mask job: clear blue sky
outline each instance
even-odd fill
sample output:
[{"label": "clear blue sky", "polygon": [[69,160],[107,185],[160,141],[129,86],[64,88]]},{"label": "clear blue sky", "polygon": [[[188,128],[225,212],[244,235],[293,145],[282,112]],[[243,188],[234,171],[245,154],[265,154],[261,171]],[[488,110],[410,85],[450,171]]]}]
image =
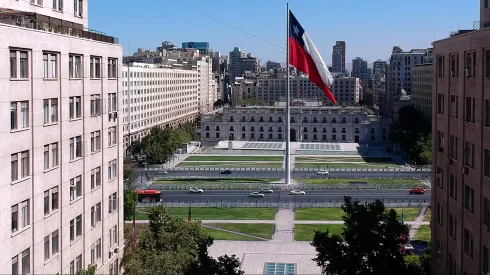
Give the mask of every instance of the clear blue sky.
[{"label": "clear blue sky", "polygon": [[[359,56],[371,62],[379,58],[388,59],[394,44],[406,49],[430,47],[432,41],[447,37],[449,32],[458,29],[471,29],[474,21],[479,21],[479,0],[412,0],[406,1],[384,0],[201,0],[177,0],[204,13],[271,42],[285,47],[286,15],[286,3],[289,2],[292,11],[318,48],[326,63],[330,64],[332,47],[336,40],[345,40],[347,45],[346,63],[350,63],[354,57]],[[131,53],[138,48],[154,49],[165,40],[174,42],[179,46],[186,41],[206,41],[210,43],[210,47],[226,55],[236,46],[259,57],[264,62],[268,60],[285,62],[285,51],[214,20],[188,8],[173,0],[89,0],[89,27],[119,38],[126,56],[129,52],[129,40],[131,36]]]}]

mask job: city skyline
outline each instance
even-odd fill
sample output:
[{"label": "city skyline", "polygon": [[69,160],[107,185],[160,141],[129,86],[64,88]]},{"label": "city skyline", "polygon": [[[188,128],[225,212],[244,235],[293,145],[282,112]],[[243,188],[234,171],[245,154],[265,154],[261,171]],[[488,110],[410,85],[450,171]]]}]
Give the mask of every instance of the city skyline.
[{"label": "city skyline", "polygon": [[[172,41],[177,45],[187,41],[208,41],[212,49],[226,55],[236,46],[259,57],[263,62],[269,60],[281,62],[285,59],[285,51],[279,47],[285,48],[285,0],[263,3],[257,0],[248,1],[246,8],[237,1],[232,1],[224,5],[201,5],[193,0],[166,1],[162,4],[155,1],[149,1],[139,4],[139,10],[145,10],[145,15],[136,21],[123,19],[130,18],[132,9],[127,9],[130,2],[109,0],[90,3],[91,28],[112,34],[118,38],[124,49],[124,55],[132,54],[138,48],[154,49],[164,40]],[[392,9],[388,8],[388,0],[384,0],[373,3],[360,3],[356,4],[339,2],[330,5],[319,1],[309,1],[307,5],[297,0],[289,0],[291,10],[295,12],[316,44],[326,63],[331,64],[332,47],[337,40],[345,40],[347,45],[346,63],[359,56],[371,63],[379,59],[386,60],[391,53],[392,46],[398,45],[406,50],[431,47],[433,41],[448,37],[450,31],[458,29],[473,29],[473,21],[478,21],[478,2],[467,5],[456,5],[461,1],[451,0],[455,5],[446,2],[442,7],[435,3],[426,3],[420,0],[406,4],[400,3]],[[442,14],[457,14],[458,17],[434,16],[432,12],[435,8]],[[105,11],[109,8],[118,17],[107,17]],[[383,15],[362,17],[365,14],[373,14],[383,11]],[[248,32],[269,42],[264,42],[241,31]],[[325,17],[324,10],[336,10]],[[251,18],[250,7],[260,7],[255,9]],[[147,26],[162,26],[161,31],[152,27]],[[394,19],[402,23],[393,24]]]}]

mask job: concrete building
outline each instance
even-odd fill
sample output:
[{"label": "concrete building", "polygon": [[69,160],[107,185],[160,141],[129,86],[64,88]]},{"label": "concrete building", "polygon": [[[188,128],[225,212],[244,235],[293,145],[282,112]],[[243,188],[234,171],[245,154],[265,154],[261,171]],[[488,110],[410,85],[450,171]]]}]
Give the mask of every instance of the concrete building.
[{"label": "concrete building", "polygon": [[281,68],[281,64],[279,62],[267,61],[266,64],[266,71],[274,70],[275,69],[279,69]]},{"label": "concrete building", "polygon": [[359,78],[353,77],[339,77],[334,80],[332,87],[332,91],[334,94],[336,100],[341,104],[355,104],[359,102],[360,98],[360,82]]},{"label": "concrete building", "polygon": [[199,111],[199,101],[198,97],[199,91],[199,75],[196,66],[174,66],[172,67],[152,64],[134,63],[129,66],[122,67],[123,101],[122,115],[124,142],[124,151],[134,142],[141,139],[148,134],[153,126],[172,127],[189,122],[194,122],[197,118]]},{"label": "concrete building", "polygon": [[256,74],[260,72],[260,66],[259,59],[251,54],[250,53],[241,59],[240,64],[241,71],[240,76],[241,76],[248,72]]},{"label": "concrete building", "polygon": [[332,72],[338,73],[342,73],[346,71],[345,63],[346,49],[346,45],[345,41],[336,41],[336,43],[333,47],[332,56]]},{"label": "concrete building", "polygon": [[182,44],[182,48],[185,49],[189,48],[190,49],[196,49],[199,51],[200,55],[210,55],[210,53],[209,42],[183,42]]},{"label": "concrete building", "polygon": [[407,94],[405,90],[402,89],[399,96],[397,96],[394,102],[394,107],[393,120],[394,122],[398,122],[398,117],[399,111],[402,107],[411,105],[412,103],[412,96]]},{"label": "concrete building", "polygon": [[412,83],[412,105],[419,110],[420,110],[424,118],[430,121],[432,117],[432,102],[433,72],[433,68],[432,64],[420,64],[413,67],[411,75]]},{"label": "concrete building", "polygon": [[209,55],[212,60],[212,72],[217,75],[221,74],[221,65],[222,61],[220,57],[220,52],[215,51],[211,50]]},{"label": "concrete building", "polygon": [[363,84],[364,85],[366,85],[370,83],[371,77],[371,72],[368,68],[368,63],[361,58],[360,57],[356,57],[356,58],[352,60],[352,69],[351,76],[359,78]]},{"label": "concrete building", "polygon": [[[291,126],[290,137],[291,141],[314,142],[339,142],[346,143],[350,142],[378,144],[387,142],[391,120],[376,116],[371,110],[359,107],[291,107]],[[253,107],[225,108],[222,113],[204,115],[201,121],[202,128],[201,141],[206,142],[216,142],[224,140],[269,141],[284,141],[285,122],[284,124],[285,107]]]},{"label": "concrete building", "polygon": [[475,30],[453,32],[451,37],[433,42],[435,63],[434,67],[432,123],[432,144],[433,148],[432,169],[432,228],[431,233],[433,274],[489,274],[490,224],[490,91],[490,31],[488,27],[490,20],[490,12],[488,1],[480,0],[480,20],[474,24]]},{"label": "concrete building", "polygon": [[74,274],[92,264],[97,265],[97,274],[119,274],[124,245],[123,232],[123,157],[121,120],[118,114],[121,110],[121,79],[122,49],[116,38],[88,31],[88,1],[70,1],[71,5],[61,5],[62,1],[23,1],[7,0],[0,3],[0,63],[0,91],[3,99],[1,105],[0,155],[1,173],[0,190],[3,196],[0,202],[0,274]]},{"label": "concrete building", "polygon": [[229,53],[228,64],[228,70],[230,83],[233,83],[235,78],[241,76],[242,72],[241,65],[242,58],[245,57],[245,53],[241,51],[238,47],[235,47],[234,50]]},{"label": "concrete building", "polygon": [[386,82],[387,62],[382,60],[378,60],[373,63],[373,79],[372,84],[373,82],[373,88],[374,104],[380,108],[381,108],[380,103],[384,101],[385,95]]}]

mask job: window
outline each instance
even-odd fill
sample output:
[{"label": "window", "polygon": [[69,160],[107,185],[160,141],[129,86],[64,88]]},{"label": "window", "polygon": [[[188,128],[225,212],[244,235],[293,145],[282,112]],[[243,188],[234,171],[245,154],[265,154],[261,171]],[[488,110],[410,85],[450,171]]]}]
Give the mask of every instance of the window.
[{"label": "window", "polygon": [[437,59],[437,76],[440,77],[444,77],[444,56],[438,56]]},{"label": "window", "polygon": [[113,160],[108,163],[108,178],[109,180],[113,179],[117,177],[117,159]]},{"label": "window", "polygon": [[15,130],[28,128],[29,126],[29,101],[20,101],[16,102],[11,102],[10,107],[11,105],[11,113],[10,111],[11,120],[10,118],[11,124],[11,130]]},{"label": "window", "polygon": [[82,255],[80,254],[75,260],[75,272],[78,274],[82,269]]},{"label": "window", "polygon": [[458,77],[459,75],[459,56],[458,54],[454,54],[452,55],[451,56],[451,77]]},{"label": "window", "polygon": [[58,187],[54,187],[44,192],[44,215],[47,215],[59,209],[59,204]]},{"label": "window", "polygon": [[470,53],[466,53],[466,60],[465,77],[475,77],[476,69],[476,52],[468,52]]},{"label": "window", "polygon": [[59,250],[59,248],[58,229],[52,233],[48,235],[44,238],[44,261],[48,260],[53,256],[57,254]]},{"label": "window", "polygon": [[465,103],[465,120],[468,122],[474,123],[475,121],[475,98],[467,97],[466,96]]},{"label": "window", "polygon": [[448,214],[448,218],[449,222],[448,227],[448,235],[454,240],[456,240],[457,226],[457,220],[450,214]]},{"label": "window", "polygon": [[70,241],[74,241],[74,240],[82,235],[82,215],[79,215],[74,219],[70,221]]},{"label": "window", "polygon": [[81,197],[82,195],[82,185],[81,176],[77,176],[77,177],[70,179],[70,201],[72,201]]},{"label": "window", "polygon": [[110,229],[109,232],[109,239],[110,243],[109,247],[112,248],[113,246],[118,244],[118,238],[117,229],[117,225]]},{"label": "window", "polygon": [[53,167],[59,166],[58,165],[58,143],[53,143],[44,146],[44,170],[47,170]]},{"label": "window", "polygon": [[484,149],[484,167],[483,171],[485,176],[490,177],[490,150],[486,149]]},{"label": "window", "polygon": [[485,100],[484,113],[485,116],[484,121],[486,127],[490,127],[490,100]]},{"label": "window", "polygon": [[483,197],[482,217],[482,223],[488,226],[490,221],[490,207],[489,200],[485,197]]},{"label": "window", "polygon": [[91,170],[91,190],[92,190],[100,186],[101,186],[101,171],[100,167],[98,167],[96,168]]},{"label": "window", "polygon": [[449,187],[450,197],[454,199],[455,200],[457,200],[457,178],[450,174],[449,177]]},{"label": "window", "polygon": [[108,58],[108,78],[117,78],[117,59]]},{"label": "window", "polygon": [[473,168],[474,166],[474,165],[475,145],[469,142],[466,142],[465,145],[465,165]]},{"label": "window", "polygon": [[58,11],[62,11],[63,7],[63,0],[53,0],[53,9]]},{"label": "window", "polygon": [[451,135],[450,138],[450,153],[449,157],[455,160],[457,160],[458,146],[458,138],[454,136]]},{"label": "window", "polygon": [[30,248],[24,250],[21,255],[21,265],[22,271],[21,269],[21,274],[29,274],[30,272]]},{"label": "window", "polygon": [[489,272],[489,250],[484,244],[483,248],[482,257],[482,271],[485,275],[486,274]]},{"label": "window", "polygon": [[450,116],[457,119],[458,117],[458,105],[459,99],[458,101],[458,96],[454,95],[451,95],[450,98],[451,102],[450,107]]},{"label": "window", "polygon": [[21,274],[19,273],[18,256],[16,256],[12,258],[12,270],[11,274],[13,275],[17,275]]},{"label": "window", "polygon": [[96,131],[91,133],[91,153],[98,152],[101,150],[101,140],[100,131]]},{"label": "window", "polygon": [[451,253],[449,253],[448,256],[448,263],[449,261],[448,270],[448,275],[457,275],[456,271],[457,269],[456,265],[456,261],[454,257],[453,257]]},{"label": "window", "polygon": [[110,113],[117,112],[117,100],[116,93],[109,93],[108,96],[108,112]]},{"label": "window", "polygon": [[117,136],[116,127],[110,127],[108,130],[108,146],[112,146],[117,144]]},{"label": "window", "polygon": [[72,78],[78,79],[83,77],[82,71],[83,73],[82,66],[82,56],[80,55],[74,55],[70,54],[69,57],[69,77]]},{"label": "window", "polygon": [[437,131],[437,144],[438,150],[439,152],[443,152],[444,144],[444,132],[440,131]]},{"label": "window", "polygon": [[91,207],[91,226],[94,227],[101,222],[101,203],[97,203],[97,204]]},{"label": "window", "polygon": [[57,58],[58,54],[54,53],[48,53],[44,52],[43,55],[43,76],[45,79],[48,78],[55,79],[58,77],[57,66]]},{"label": "window", "polygon": [[[11,154],[11,181],[13,182],[24,178],[29,176],[30,165],[29,160],[29,151],[24,151],[20,153]],[[18,160],[19,158],[19,154],[21,159],[20,165],[20,169]],[[19,169],[20,171],[20,179],[19,176]]]},{"label": "window", "polygon": [[81,97],[79,96],[75,96],[77,97],[70,97],[69,100],[69,113],[70,119],[76,119],[81,118]]},{"label": "window", "polygon": [[438,202],[436,205],[436,222],[440,225],[442,226],[443,224],[443,208]]},{"label": "window", "polygon": [[74,15],[78,17],[82,17],[83,15],[83,1],[81,0],[74,0]]},{"label": "window", "polygon": [[464,207],[468,212],[473,213],[474,211],[474,190],[470,187],[467,185],[465,185],[464,188]]},{"label": "window", "polygon": [[101,113],[101,99],[100,94],[95,94],[97,95],[91,95],[90,98],[91,98],[90,107],[91,116],[99,116]]},{"label": "window", "polygon": [[444,94],[442,94],[438,93],[437,96],[437,113],[439,114],[444,115]]},{"label": "window", "polygon": [[19,78],[24,79],[28,78],[28,53],[27,51],[17,50],[10,50],[10,77],[13,78]]},{"label": "window", "polygon": [[465,227],[464,230],[464,236],[463,234],[464,241],[464,245],[463,243],[464,248],[464,252],[471,258],[473,258],[473,234],[469,232]]},{"label": "window", "polygon": [[113,193],[110,197],[109,195],[109,213],[112,213],[117,211],[117,193]]},{"label": "window", "polygon": [[81,136],[78,136],[70,139],[70,160],[73,160],[77,158],[81,158],[82,156],[82,147],[81,149],[82,143]]},{"label": "window", "polygon": [[101,58],[99,57],[90,57],[90,77],[93,78],[101,78]]},{"label": "window", "polygon": [[50,99],[44,99],[43,107],[44,109],[44,124],[47,124],[54,123],[58,122],[58,100],[57,98],[54,98]]},{"label": "window", "polygon": [[[29,199],[11,207],[11,220],[12,228],[11,226],[12,233],[16,232],[20,229],[27,227],[30,223],[30,203]],[[20,213],[18,212],[19,208],[21,209]]]},{"label": "window", "polygon": [[98,239],[93,245],[92,243],[91,250],[91,264],[95,264],[97,260],[99,260],[101,257],[101,239]]}]

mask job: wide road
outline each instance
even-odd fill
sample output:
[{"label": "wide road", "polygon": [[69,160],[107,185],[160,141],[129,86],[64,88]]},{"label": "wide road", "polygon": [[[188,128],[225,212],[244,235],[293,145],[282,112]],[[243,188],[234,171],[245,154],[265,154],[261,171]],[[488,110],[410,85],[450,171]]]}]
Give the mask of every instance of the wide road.
[{"label": "wide road", "polygon": [[[238,171],[232,171],[232,175],[222,175],[218,169],[217,171],[201,170],[181,171],[169,170],[167,175],[157,175],[157,172],[152,171],[148,172],[148,175],[153,178],[159,178],[190,177],[214,178],[219,177],[242,178],[249,178],[253,177],[258,178],[280,178],[284,177],[284,172],[280,170],[276,171],[259,170],[245,171],[246,170]],[[430,176],[431,172],[425,171],[350,171],[330,171],[330,177],[335,178],[377,178],[375,177],[384,178],[405,178],[409,177],[418,178],[424,178]],[[295,171],[293,174],[293,178],[297,179],[312,178],[323,178],[326,177],[317,175],[315,171]]]},{"label": "wide road", "polygon": [[305,195],[291,195],[289,191],[276,191],[266,194],[264,198],[250,198],[246,196],[255,190],[226,190],[221,191],[217,190],[207,190],[202,193],[191,193],[187,191],[162,191],[163,202],[235,202],[253,202],[257,201],[272,202],[327,202],[342,201],[344,196],[350,196],[361,201],[372,201],[376,199],[381,199],[388,202],[425,202],[431,202],[431,193],[429,189],[424,195],[410,195],[408,190],[331,190],[325,191],[321,190],[307,191]]}]

